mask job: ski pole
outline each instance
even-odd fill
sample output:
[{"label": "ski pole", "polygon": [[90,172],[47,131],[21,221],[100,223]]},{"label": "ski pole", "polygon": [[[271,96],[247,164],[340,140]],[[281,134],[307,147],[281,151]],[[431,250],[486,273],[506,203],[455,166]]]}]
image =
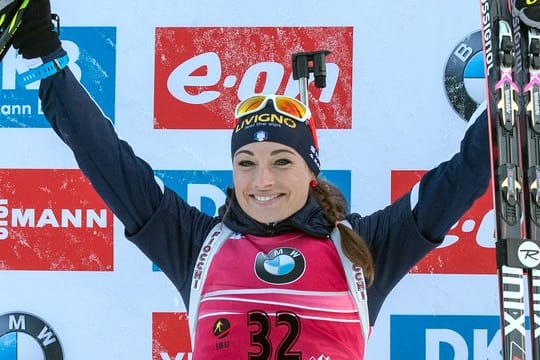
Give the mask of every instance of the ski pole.
[{"label": "ski pole", "polygon": [[326,60],[325,62],[326,55],[330,54],[330,51],[326,50],[319,50],[319,51],[295,53],[292,56],[293,79],[299,81],[300,101],[309,107],[308,100],[308,82],[310,73],[314,73],[315,83],[315,87],[322,88],[326,87]]}]

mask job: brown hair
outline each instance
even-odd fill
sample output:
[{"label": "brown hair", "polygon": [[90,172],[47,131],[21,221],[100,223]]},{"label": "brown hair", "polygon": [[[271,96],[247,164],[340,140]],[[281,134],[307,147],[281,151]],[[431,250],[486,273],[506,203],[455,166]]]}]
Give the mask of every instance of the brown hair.
[{"label": "brown hair", "polygon": [[310,187],[310,193],[322,209],[327,220],[332,224],[336,224],[340,232],[342,249],[347,258],[355,265],[363,267],[362,268],[368,284],[371,285],[374,278],[374,265],[371,253],[363,238],[357,233],[347,226],[339,222],[344,219],[348,212],[348,203],[341,191],[335,186],[319,177],[317,179],[318,185],[314,187]]}]

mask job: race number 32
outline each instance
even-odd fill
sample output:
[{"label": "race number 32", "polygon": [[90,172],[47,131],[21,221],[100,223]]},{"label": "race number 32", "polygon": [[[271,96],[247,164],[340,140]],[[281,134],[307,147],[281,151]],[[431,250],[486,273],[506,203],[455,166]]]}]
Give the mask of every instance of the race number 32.
[{"label": "race number 32", "polygon": [[[248,360],[268,360],[272,359],[281,360],[301,360],[302,356],[301,352],[292,351],[291,349],[297,341],[300,331],[300,320],[293,312],[277,312],[274,325],[270,318],[265,312],[259,311],[252,311],[248,313],[248,325],[254,327],[254,330],[250,332],[251,338],[251,345],[258,347],[259,352],[248,352]],[[269,336],[272,330],[272,326],[282,326],[287,327],[287,332],[277,347],[274,355],[271,341],[269,340]]]}]

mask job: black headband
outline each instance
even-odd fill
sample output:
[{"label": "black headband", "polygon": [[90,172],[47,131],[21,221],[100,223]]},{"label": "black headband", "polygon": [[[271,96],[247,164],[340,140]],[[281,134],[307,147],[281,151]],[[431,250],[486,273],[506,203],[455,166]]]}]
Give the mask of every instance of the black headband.
[{"label": "black headband", "polygon": [[237,150],[245,145],[255,142],[269,141],[279,143],[291,147],[299,153],[316,176],[320,173],[320,167],[319,154],[314,140],[314,136],[307,122],[303,122],[295,120],[280,113],[276,112],[270,100],[265,108],[255,113],[249,114],[238,119],[231,138],[231,157],[233,157]]}]

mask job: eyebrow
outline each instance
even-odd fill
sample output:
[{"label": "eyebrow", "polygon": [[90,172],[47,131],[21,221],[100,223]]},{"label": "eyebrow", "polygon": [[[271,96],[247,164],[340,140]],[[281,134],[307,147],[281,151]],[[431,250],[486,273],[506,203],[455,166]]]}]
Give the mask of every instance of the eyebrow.
[{"label": "eyebrow", "polygon": [[[290,154],[295,155],[295,153],[287,149],[278,149],[273,151],[269,154],[272,156],[285,152]],[[255,155],[252,151],[246,150],[240,150],[233,156],[235,157],[243,153],[251,156],[255,156]]]}]

